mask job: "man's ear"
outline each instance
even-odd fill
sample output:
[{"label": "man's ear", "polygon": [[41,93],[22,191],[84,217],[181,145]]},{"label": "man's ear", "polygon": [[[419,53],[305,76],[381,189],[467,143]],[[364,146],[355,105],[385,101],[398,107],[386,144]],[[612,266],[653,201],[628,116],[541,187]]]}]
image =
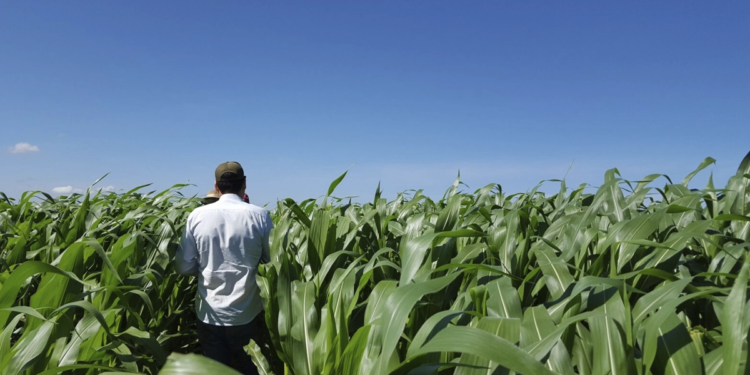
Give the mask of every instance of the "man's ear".
[{"label": "man's ear", "polygon": [[215,180],[214,185],[214,189],[218,194],[219,192],[219,196],[221,196],[221,193],[218,186],[218,184]]}]

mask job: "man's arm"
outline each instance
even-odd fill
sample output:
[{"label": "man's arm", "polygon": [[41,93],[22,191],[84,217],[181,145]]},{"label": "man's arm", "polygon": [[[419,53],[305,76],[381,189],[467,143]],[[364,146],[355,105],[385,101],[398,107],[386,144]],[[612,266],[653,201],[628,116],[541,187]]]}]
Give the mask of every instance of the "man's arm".
[{"label": "man's arm", "polygon": [[177,251],[175,258],[175,268],[177,273],[190,276],[197,276],[199,273],[199,264],[197,246],[195,239],[190,229],[189,220],[183,233]]}]

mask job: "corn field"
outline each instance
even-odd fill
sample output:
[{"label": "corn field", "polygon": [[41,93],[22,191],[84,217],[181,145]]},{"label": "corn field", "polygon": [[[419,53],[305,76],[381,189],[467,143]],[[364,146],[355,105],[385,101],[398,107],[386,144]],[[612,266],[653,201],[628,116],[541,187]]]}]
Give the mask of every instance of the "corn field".
[{"label": "corn field", "polygon": [[[509,195],[494,183],[467,194],[459,178],[437,202],[417,191],[384,199],[379,186],[371,203],[355,203],[332,195],[346,174],[334,180],[323,199],[279,201],[272,212],[275,227],[271,234],[272,262],[261,266],[257,280],[264,298],[268,341],[245,346],[263,374],[315,375],[320,374],[457,374],[613,374],[747,374],[749,315],[747,289],[750,261],[750,153],[724,187],[715,187],[711,177],[704,189],[688,188],[693,177],[715,161],[709,158],[678,184],[658,173],[633,182],[622,179],[617,169],[609,170],[598,188],[569,187],[561,180],[558,194],[548,195],[537,190]],[[18,201],[0,195],[0,374],[91,374],[110,373],[177,374],[236,373],[231,369],[192,353],[200,352],[194,330],[195,280],[175,274],[171,263],[187,216],[200,200],[182,196],[179,184],[163,192],[139,193],[145,186],[123,193],[91,193],[55,198],[41,192],[25,193]]]}]

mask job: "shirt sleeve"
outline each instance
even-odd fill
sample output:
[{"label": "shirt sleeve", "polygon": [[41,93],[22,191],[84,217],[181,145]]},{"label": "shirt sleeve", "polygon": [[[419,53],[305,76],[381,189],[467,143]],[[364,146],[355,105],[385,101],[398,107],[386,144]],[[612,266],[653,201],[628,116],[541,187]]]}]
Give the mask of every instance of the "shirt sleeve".
[{"label": "shirt sleeve", "polygon": [[183,275],[196,276],[199,274],[199,261],[196,241],[190,229],[189,220],[183,233],[177,251],[174,264],[175,264],[176,272]]},{"label": "shirt sleeve", "polygon": [[266,211],[265,217],[265,221],[263,238],[262,243],[262,252],[261,259],[263,263],[270,263],[271,259],[270,254],[270,246],[269,241],[270,237],[270,233],[273,228],[273,223],[269,213]]}]

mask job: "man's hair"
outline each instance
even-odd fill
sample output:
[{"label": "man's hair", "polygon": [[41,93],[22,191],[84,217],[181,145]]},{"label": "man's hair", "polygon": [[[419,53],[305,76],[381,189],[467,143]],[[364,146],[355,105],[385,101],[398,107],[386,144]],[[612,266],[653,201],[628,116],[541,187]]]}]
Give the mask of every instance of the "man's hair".
[{"label": "man's hair", "polygon": [[221,176],[221,180],[216,182],[219,190],[222,194],[238,194],[242,189],[243,185],[245,181],[245,176],[239,177],[235,174],[230,172],[226,172]]}]

